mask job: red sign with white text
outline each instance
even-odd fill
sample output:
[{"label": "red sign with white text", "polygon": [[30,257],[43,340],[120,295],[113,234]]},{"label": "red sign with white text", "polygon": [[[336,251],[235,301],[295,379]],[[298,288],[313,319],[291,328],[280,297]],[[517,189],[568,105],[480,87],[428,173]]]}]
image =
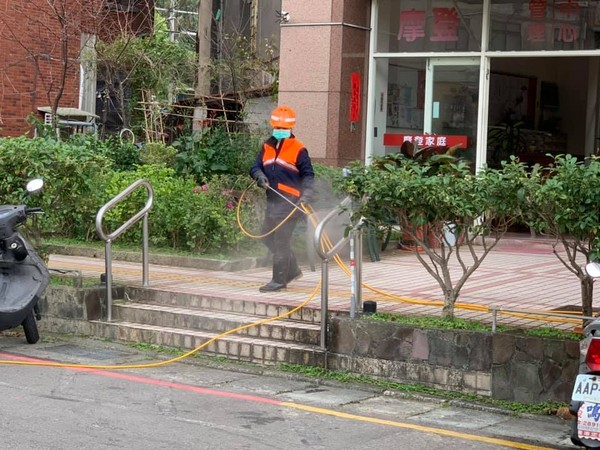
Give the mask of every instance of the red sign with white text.
[{"label": "red sign with white text", "polygon": [[351,73],[351,93],[350,116],[350,122],[358,122],[360,118],[360,92],[361,88],[360,83],[360,74],[356,73]]},{"label": "red sign with white text", "polygon": [[419,134],[415,135],[409,134],[397,134],[385,133],[383,139],[384,146],[400,146],[406,141],[411,142],[421,147],[453,147],[458,145],[462,148],[467,148],[468,138],[467,136],[459,135],[425,135]]}]

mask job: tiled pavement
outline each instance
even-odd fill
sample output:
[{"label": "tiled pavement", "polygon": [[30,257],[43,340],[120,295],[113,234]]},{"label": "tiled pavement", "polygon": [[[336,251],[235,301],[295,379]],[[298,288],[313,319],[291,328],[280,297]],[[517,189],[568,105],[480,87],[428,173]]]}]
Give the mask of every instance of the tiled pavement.
[{"label": "tiled pavement", "polygon": [[[567,270],[553,253],[551,243],[541,239],[524,239],[520,238],[504,239],[488,256],[463,287],[459,299],[460,303],[487,307],[547,311],[570,305],[577,307],[581,305],[579,279]],[[317,291],[309,306],[320,309],[321,295],[317,286],[322,274],[318,263],[315,272],[303,266],[304,277],[290,284],[286,291],[264,294],[257,289],[271,278],[270,268],[259,268],[236,272],[215,271],[168,266],[149,265],[150,287],[161,290],[188,293],[198,293],[254,301],[267,301],[271,303],[296,306]],[[378,311],[391,311],[413,314],[439,316],[442,307],[423,304],[414,304],[413,300],[420,300],[442,302],[443,298],[441,288],[411,252],[393,250],[384,252],[380,261],[372,262],[365,256],[363,266],[363,301],[376,300]],[[350,306],[350,280],[344,271],[331,261],[329,287],[329,309],[336,311],[348,311]],[[57,255],[52,254],[49,263],[50,268],[80,270],[84,276],[99,277],[104,271],[104,259]],[[113,275],[115,283],[142,284],[141,264],[113,260]],[[540,315],[534,318],[499,314],[497,323],[532,326],[549,326],[572,329],[575,324],[543,319]],[[491,322],[491,312],[456,309],[456,316]],[[408,302],[388,298],[370,288],[405,298]]]}]

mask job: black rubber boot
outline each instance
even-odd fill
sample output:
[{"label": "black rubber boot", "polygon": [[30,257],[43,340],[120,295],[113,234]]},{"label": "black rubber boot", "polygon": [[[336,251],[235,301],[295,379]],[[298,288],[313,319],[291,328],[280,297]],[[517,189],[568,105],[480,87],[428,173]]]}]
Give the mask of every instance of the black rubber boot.
[{"label": "black rubber boot", "polygon": [[271,280],[270,282],[260,287],[259,290],[261,292],[274,292],[279,291],[286,288],[286,284],[279,283],[274,280]]},{"label": "black rubber boot", "polygon": [[286,259],[282,260],[281,258],[274,258],[273,265],[273,276],[271,281],[265,285],[261,286],[259,289],[260,292],[273,292],[281,290],[287,288],[287,272],[289,261]]},{"label": "black rubber boot", "polygon": [[292,256],[290,259],[288,268],[287,279],[287,283],[291,283],[290,282],[300,278],[304,275],[303,274],[300,268],[297,263],[295,256]]}]

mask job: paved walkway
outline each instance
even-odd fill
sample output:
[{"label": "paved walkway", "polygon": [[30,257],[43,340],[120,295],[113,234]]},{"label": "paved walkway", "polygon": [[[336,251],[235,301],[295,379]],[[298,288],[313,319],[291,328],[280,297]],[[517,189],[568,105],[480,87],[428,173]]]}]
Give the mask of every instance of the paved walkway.
[{"label": "paved walkway", "polygon": [[[581,306],[579,279],[566,269],[553,253],[550,242],[538,239],[506,239],[500,242],[468,280],[461,291],[459,302],[468,306],[479,305],[486,307],[546,311]],[[253,301],[266,301],[278,305],[297,305],[316,292],[310,306],[320,309],[321,301],[320,289],[316,289],[321,276],[319,264],[313,273],[305,266],[303,278],[290,284],[286,291],[264,294],[257,289],[271,278],[270,268],[260,268],[236,272],[215,271],[166,266],[150,265],[150,287],[168,291],[228,297]],[[383,252],[381,261],[373,262],[365,256],[363,267],[363,281],[367,286],[363,291],[363,301],[376,300],[378,311],[390,311],[411,314],[439,316],[443,299],[442,289],[411,252],[394,250]],[[329,306],[332,311],[350,311],[350,279],[335,263],[330,262]],[[104,259],[57,255],[52,254],[49,263],[50,268],[80,270],[84,276],[99,277],[104,271]],[[142,264],[118,261],[113,261],[113,275],[115,282],[142,285]],[[573,329],[575,324],[542,319],[541,315],[533,318],[500,313],[497,322],[505,325],[546,326]],[[456,316],[491,322],[492,314],[488,311],[474,311],[466,309],[456,309]],[[404,299],[390,298],[379,292],[385,292]],[[432,307],[432,300],[438,303]]]}]

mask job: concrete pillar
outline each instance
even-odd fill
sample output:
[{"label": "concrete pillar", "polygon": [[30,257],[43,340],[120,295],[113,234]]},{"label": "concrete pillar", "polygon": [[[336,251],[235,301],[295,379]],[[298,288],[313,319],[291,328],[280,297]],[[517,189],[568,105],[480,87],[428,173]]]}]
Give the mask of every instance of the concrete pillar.
[{"label": "concrete pillar", "polygon": [[[279,105],[286,104],[297,110],[297,125],[294,131],[304,143],[314,159],[341,167],[350,161],[364,158],[365,124],[369,34],[371,0],[354,0],[350,2],[341,0],[282,0],[282,10],[289,12],[289,21],[281,25],[279,96]],[[350,123],[351,73],[360,73],[361,87],[361,109],[359,121],[352,128]]]}]

